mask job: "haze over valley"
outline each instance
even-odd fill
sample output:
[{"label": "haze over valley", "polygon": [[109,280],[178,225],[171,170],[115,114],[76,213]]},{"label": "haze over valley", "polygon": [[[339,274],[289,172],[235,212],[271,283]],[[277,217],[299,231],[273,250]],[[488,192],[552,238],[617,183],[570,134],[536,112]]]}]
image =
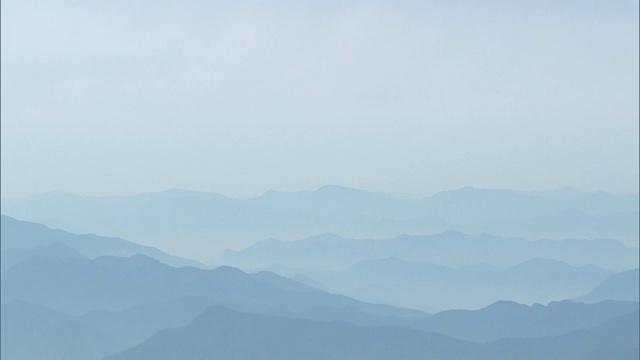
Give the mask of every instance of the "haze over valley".
[{"label": "haze over valley", "polygon": [[0,100],[0,359],[5,360],[440,360],[637,360],[640,356],[640,74],[639,1],[462,0],[232,1],[133,1],[3,0],[0,4],[1,83]]},{"label": "haze over valley", "polygon": [[[591,217],[633,214],[638,197],[573,192],[571,197],[467,188],[412,200],[390,194],[327,186],[316,191],[296,193],[270,193],[255,199],[233,199],[214,194],[181,190],[127,197],[97,198],[58,193],[4,200],[2,220],[2,359],[193,358],[329,358],[350,356],[357,358],[423,358],[490,359],[543,358],[561,350],[569,359],[606,354],[624,359],[637,355],[638,267],[638,248],[612,237],[526,239],[521,232],[518,237],[466,233],[444,227],[446,223],[473,224],[473,219],[492,219],[498,224],[575,211]],[[442,229],[421,235],[401,234],[391,237],[353,239],[325,231],[357,232],[363,224],[385,224],[367,234],[380,236],[409,224],[413,230],[438,218]],[[117,237],[73,233],[76,228],[120,229],[122,236],[140,234],[157,222],[166,235],[157,240],[147,235],[143,245]],[[231,240],[218,241],[227,232],[250,243],[245,249],[216,251]],[[176,257],[166,245],[169,237],[180,239],[179,246],[202,254],[193,260],[186,251]],[[291,238],[300,229],[322,233],[298,240],[278,240],[273,237],[287,233]],[[558,216],[559,229],[580,231],[573,219]],[[12,217],[30,213],[46,219],[49,226]],[[251,242],[248,234],[259,229],[268,238]],[[628,224],[628,233],[637,232],[638,219]],[[603,333],[620,341],[604,343]],[[53,224],[74,224],[55,230]]]}]

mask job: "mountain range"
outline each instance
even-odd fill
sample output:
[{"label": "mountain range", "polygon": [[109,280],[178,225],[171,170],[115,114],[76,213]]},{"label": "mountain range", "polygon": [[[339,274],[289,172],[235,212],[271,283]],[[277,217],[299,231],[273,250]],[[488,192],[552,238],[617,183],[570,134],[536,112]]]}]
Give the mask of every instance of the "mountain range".
[{"label": "mountain range", "polygon": [[29,259],[14,266],[2,273],[2,303],[21,301],[43,305],[68,314],[81,314],[98,309],[115,311],[150,302],[162,302],[181,297],[204,297],[229,307],[241,310],[262,308],[267,310],[293,313],[317,306],[334,307],[352,306],[375,315],[418,316],[427,315],[419,311],[402,309],[386,305],[378,305],[360,302],[344,296],[322,292],[318,290],[273,274],[269,277],[247,274],[238,269],[225,266],[210,270],[191,267],[174,268],[144,255],[135,255],[131,257],[102,256],[92,260],[80,258],[56,258],[46,257]]},{"label": "mountain range", "polygon": [[628,301],[639,301],[640,283],[640,272],[638,268],[615,274],[608,277],[600,284],[593,289],[589,293],[574,299],[578,301],[589,303],[594,303],[609,299]]},{"label": "mountain range", "polygon": [[33,256],[74,257],[84,257],[92,259],[103,255],[122,256],[131,256],[137,254],[143,254],[174,266],[204,266],[196,261],[182,258],[168,254],[158,249],[141,245],[119,238],[106,237],[89,234],[80,235],[61,230],[51,229],[41,224],[18,220],[5,215],[1,215],[0,234],[0,240],[2,256],[2,271],[16,264]]},{"label": "mountain range", "polygon": [[[330,186],[314,191],[293,193],[269,192],[257,198],[232,199],[216,194],[177,190],[126,197],[89,198],[60,193],[5,201],[1,204],[25,215],[48,217],[47,226],[2,215],[1,250],[2,360],[42,359],[347,359],[634,359],[638,357],[638,251],[622,234],[637,234],[637,197],[581,192],[570,189],[546,192],[523,192],[465,188],[419,199]],[[215,268],[187,258],[197,252],[199,260],[212,264],[218,247],[228,248]],[[585,232],[584,239],[566,239],[564,234]],[[596,239],[601,232],[625,240]],[[551,239],[537,239],[535,231],[550,234]],[[414,230],[425,235],[396,235]],[[174,245],[182,257],[168,254]]]},{"label": "mountain range", "polygon": [[[40,305],[18,302],[2,304],[2,359],[97,359],[136,346],[145,341],[159,331],[187,326],[204,311],[211,306],[220,306],[207,298],[181,297],[162,303],[147,303],[116,312],[97,310],[81,315],[67,315]],[[334,308],[319,307],[284,317],[288,319],[308,319],[312,325],[320,322],[335,324],[338,318],[343,325],[347,323],[404,330],[419,330],[443,334],[464,340],[488,342],[509,337],[528,338],[539,338],[563,335],[579,330],[600,326],[610,320],[638,310],[638,302],[607,301],[596,304],[583,304],[566,301],[542,305],[529,306],[502,301],[476,311],[454,310],[442,312],[428,317],[421,316],[396,318],[367,314],[354,307]],[[368,339],[364,335],[359,341]],[[245,316],[257,315],[253,312]]]},{"label": "mountain range", "polygon": [[2,198],[2,213],[77,233],[93,233],[126,238],[135,242],[159,248],[174,254],[210,263],[225,250],[245,247],[258,240],[271,237],[286,240],[298,239],[329,232],[348,237],[384,238],[402,234],[431,234],[453,229],[473,234],[487,233],[504,236],[536,239],[547,238],[614,238],[638,248],[638,196],[564,191],[550,193],[464,188],[415,199],[336,186],[325,186],[315,191],[289,192],[271,191],[255,198],[235,199],[212,193],[178,190],[121,197],[87,197],[57,192],[22,198]]},{"label": "mountain range", "polygon": [[294,241],[283,241],[272,239],[264,239],[240,251],[226,250],[219,263],[246,269],[263,268],[276,264],[291,267],[313,268],[323,270],[341,270],[362,261],[392,257],[413,262],[428,262],[436,264],[456,267],[474,265],[483,263],[500,266],[513,266],[533,258],[545,258],[565,262],[574,266],[580,266],[592,264],[603,268],[625,270],[638,267],[639,255],[637,249],[626,246],[615,240],[586,240],[578,239],[530,241],[522,238],[506,238],[490,235],[471,235],[452,230],[434,235],[402,235],[385,239],[350,239],[331,234],[326,234]]},{"label": "mountain range", "polygon": [[399,327],[363,327],[341,322],[319,322],[262,315],[241,313],[221,307],[211,307],[185,327],[160,332],[139,345],[107,358],[111,360],[142,359],[257,359],[420,359],[427,357],[431,359],[575,359],[602,358],[633,359],[638,352],[638,310],[606,322],[598,326],[558,336],[533,339],[504,339],[483,345],[465,341],[434,333]]},{"label": "mountain range", "polygon": [[56,359],[79,360],[100,359],[115,352],[127,349],[126,345],[100,332],[80,323],[72,316],[58,312],[40,305],[16,302],[1,305],[1,358],[10,360]]},{"label": "mountain range", "polygon": [[499,300],[510,300],[527,304],[542,303],[576,297],[591,290],[614,272],[589,265],[574,267],[555,260],[543,259],[532,259],[512,267],[499,270],[485,271],[452,268],[425,262],[408,262],[395,258],[385,258],[361,262],[344,270],[335,272],[294,269],[272,268],[276,272],[281,271],[282,275],[302,275],[319,283],[331,291],[367,301],[385,303],[432,312],[436,309],[477,309]]}]

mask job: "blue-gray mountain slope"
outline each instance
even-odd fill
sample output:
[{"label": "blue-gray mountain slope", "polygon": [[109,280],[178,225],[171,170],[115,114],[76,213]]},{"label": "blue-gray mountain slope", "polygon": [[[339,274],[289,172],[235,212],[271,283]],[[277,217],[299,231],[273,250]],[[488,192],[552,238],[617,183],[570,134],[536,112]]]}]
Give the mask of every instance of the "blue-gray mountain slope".
[{"label": "blue-gray mountain slope", "polygon": [[[170,255],[158,249],[133,243],[120,238],[104,237],[91,234],[78,235],[61,230],[54,230],[43,225],[15,219],[5,215],[1,215],[0,243],[3,256],[7,253],[7,260],[12,264],[28,258],[33,255],[61,256],[61,250],[66,249],[65,253],[70,256],[71,251],[88,258],[94,258],[105,255],[122,256],[129,256],[137,254],[143,254],[174,266],[203,266],[197,262]],[[3,271],[7,268],[3,263]],[[57,253],[51,252],[58,249]]]},{"label": "blue-gray mountain slope", "polygon": [[365,312],[376,315],[421,316],[422,312],[360,302],[343,296],[326,293],[301,284],[292,284],[285,288],[282,282],[294,282],[283,278],[279,282],[259,276],[252,276],[232,267],[222,267],[210,270],[188,267],[174,268],[142,255],[137,255],[128,258],[106,256],[91,260],[72,258],[32,258],[9,269],[2,274],[2,303],[18,300],[45,305],[53,309],[72,314],[81,314],[95,309],[121,310],[148,302],[162,302],[186,296],[207,298],[229,307],[240,309],[284,309],[293,313],[320,306],[333,307],[353,306]]},{"label": "blue-gray mountain slope", "polygon": [[470,358],[480,346],[442,335],[428,333],[401,327],[363,327],[341,322],[320,322],[261,315],[241,313],[221,307],[214,307],[209,309],[187,326],[182,328],[160,332],[138,346],[108,358],[112,360],[139,359],[156,359],[210,360],[221,359],[229,360],[248,359],[257,360],[276,359],[283,360],[304,359],[308,360],[323,359],[455,359]]},{"label": "blue-gray mountain slope", "polygon": [[637,311],[640,304],[636,302],[613,301],[609,300],[594,304],[588,304],[566,301],[552,302],[547,305],[534,304],[530,306],[507,301],[500,301],[478,310],[448,310],[433,315],[421,322],[420,329],[441,333],[460,339],[479,342],[486,342],[493,341],[503,338],[531,338],[557,336],[578,330],[595,327],[615,318]]},{"label": "blue-gray mountain slope", "polygon": [[602,301],[607,299],[631,301],[639,301],[640,283],[639,269],[634,269],[612,275],[605,279],[587,294],[577,298],[574,300],[588,303],[592,303]]},{"label": "blue-gray mountain slope", "polygon": [[24,198],[2,198],[2,212],[15,217],[38,222],[79,233],[90,232],[127,238],[143,244],[152,245],[183,256],[202,258],[203,249],[213,253],[210,261],[224,249],[246,246],[257,240],[272,237],[287,240],[297,239],[328,232],[354,237],[390,237],[401,233],[430,234],[455,229],[470,233],[488,233],[506,236],[534,238],[615,238],[637,247],[639,231],[637,196],[621,196],[602,193],[582,193],[568,197],[551,197],[533,193],[523,193],[507,190],[490,190],[467,188],[440,193],[423,199],[408,200],[388,194],[364,191],[335,186],[326,186],[317,190],[290,193],[268,192],[258,197],[246,199],[230,199],[217,194],[179,190],[125,197],[84,197],[63,193],[52,193]]},{"label": "blue-gray mountain slope", "polygon": [[522,303],[546,303],[550,301],[573,298],[592,289],[613,272],[590,265],[574,267],[555,260],[543,259],[533,259],[505,269],[485,271],[460,269],[424,262],[409,262],[394,258],[366,260],[339,272],[325,272],[297,270],[303,275],[313,279],[332,291],[363,300],[393,304],[398,306],[421,309],[432,312],[430,309],[476,309],[500,300],[510,300]]},{"label": "blue-gray mountain slope", "polygon": [[228,360],[251,359],[263,360],[312,359],[508,359],[587,359],[597,357],[622,360],[633,359],[638,347],[638,312],[633,312],[595,327],[559,336],[534,339],[506,339],[484,345],[458,340],[438,334],[397,327],[362,327],[340,322],[319,322],[241,313],[220,307],[214,307],[206,311],[189,325],[182,328],[160,332],[141,344],[108,358],[109,360],[146,359],[156,360],[181,358],[185,360],[206,359],[223,359]]},{"label": "blue-gray mountain slope", "polygon": [[1,311],[1,359],[6,360],[85,360],[100,359],[117,351],[121,351],[127,347],[127,343],[122,343],[77,321],[74,317],[38,305],[17,303],[2,304]]},{"label": "blue-gray mountain slope", "polygon": [[487,345],[489,352],[498,355],[496,359],[544,360],[551,359],[610,360],[608,359],[625,360],[638,359],[639,353],[640,326],[639,319],[640,315],[638,311],[630,313],[608,321],[603,324],[593,328],[580,330],[567,334],[558,336],[532,339],[503,339]]},{"label": "blue-gray mountain slope", "polygon": [[637,249],[626,246],[615,240],[578,240],[580,239],[530,241],[522,238],[506,238],[489,235],[472,235],[454,231],[449,231],[434,235],[402,235],[385,239],[351,239],[329,234],[320,235],[295,241],[282,241],[271,239],[262,240],[241,251],[227,250],[220,263],[245,269],[265,268],[275,264],[291,267],[312,268],[326,270],[340,270],[362,261],[391,257],[414,262],[427,262],[456,267],[484,263],[502,266],[511,266],[535,258],[544,258],[557,260],[576,266],[592,264],[604,268],[625,270],[638,267],[639,255]]}]

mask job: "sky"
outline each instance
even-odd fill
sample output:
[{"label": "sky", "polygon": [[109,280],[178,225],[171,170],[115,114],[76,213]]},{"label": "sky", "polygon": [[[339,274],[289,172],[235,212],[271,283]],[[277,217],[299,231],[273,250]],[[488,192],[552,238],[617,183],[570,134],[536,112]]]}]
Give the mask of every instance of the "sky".
[{"label": "sky", "polygon": [[426,194],[467,186],[536,190],[569,186],[584,190],[638,194],[639,177],[639,29],[637,1],[193,1],[142,1],[2,0],[1,7],[1,195],[20,196],[56,190],[88,195],[121,195],[177,188],[219,192],[232,196],[253,196],[268,190],[298,191],[334,184],[369,190]]}]

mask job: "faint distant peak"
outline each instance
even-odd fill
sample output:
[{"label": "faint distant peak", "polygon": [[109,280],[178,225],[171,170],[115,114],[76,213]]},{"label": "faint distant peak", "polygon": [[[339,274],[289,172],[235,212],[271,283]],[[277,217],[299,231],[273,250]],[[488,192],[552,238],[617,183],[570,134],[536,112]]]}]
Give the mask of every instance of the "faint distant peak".
[{"label": "faint distant peak", "polygon": [[243,276],[248,274],[243,271],[235,267],[224,265],[212,269],[216,274]]},{"label": "faint distant peak", "polygon": [[434,235],[431,236],[438,237],[470,237],[474,236],[454,229],[450,229]]},{"label": "faint distant peak", "polygon": [[529,307],[528,305],[515,302],[516,301],[506,300],[499,300],[497,301],[492,303],[481,309],[482,310],[487,310],[506,309],[524,309]]}]

